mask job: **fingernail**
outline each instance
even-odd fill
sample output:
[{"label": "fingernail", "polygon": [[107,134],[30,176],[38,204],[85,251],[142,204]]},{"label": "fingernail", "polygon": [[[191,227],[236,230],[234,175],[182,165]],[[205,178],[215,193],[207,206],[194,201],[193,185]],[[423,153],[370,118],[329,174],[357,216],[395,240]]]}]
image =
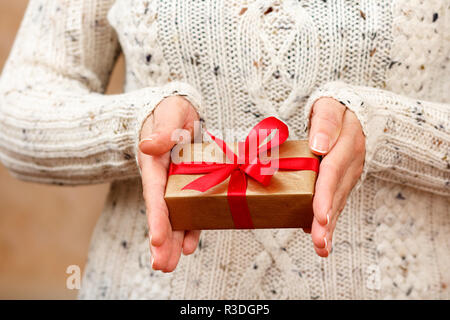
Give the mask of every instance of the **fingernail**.
[{"label": "fingernail", "polygon": [[154,268],[154,258],[152,254],[151,259],[151,266],[153,270]]},{"label": "fingernail", "polygon": [[151,233],[149,238],[150,246],[152,243],[152,237]]},{"label": "fingernail", "polygon": [[329,139],[327,135],[322,133],[317,133],[313,138],[311,149],[316,152],[320,153],[324,153],[328,152],[329,146]]},{"label": "fingernail", "polygon": [[327,217],[327,221],[326,226],[328,226],[330,222],[330,215],[328,212],[326,216]]},{"label": "fingernail", "polygon": [[156,133],[152,134],[151,134],[147,137],[140,140],[139,144],[140,144],[146,141],[152,141],[156,139],[154,138],[156,138],[158,134]]},{"label": "fingernail", "polygon": [[328,248],[328,243],[325,235],[324,240],[325,245],[324,248],[327,249],[327,252],[328,250],[327,246]]}]

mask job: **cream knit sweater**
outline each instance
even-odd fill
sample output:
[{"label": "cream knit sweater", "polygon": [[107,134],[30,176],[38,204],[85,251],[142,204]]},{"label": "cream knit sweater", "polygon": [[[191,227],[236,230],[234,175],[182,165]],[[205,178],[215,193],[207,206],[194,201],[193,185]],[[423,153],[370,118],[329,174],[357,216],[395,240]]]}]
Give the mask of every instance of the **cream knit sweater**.
[{"label": "cream knit sweater", "polygon": [[[31,0],[10,56],[2,74],[0,92],[0,159],[13,175],[23,180],[64,185],[112,182],[109,197],[94,233],[80,297],[87,298],[270,299],[295,299],[450,298],[449,134],[450,118],[450,6],[449,0],[315,0],[247,0],[194,0],[75,0],[69,1]],[[364,173],[350,197],[338,223],[331,255],[325,259],[315,255],[310,237],[297,229],[271,230],[205,231],[195,255],[182,257],[175,273],[167,274],[151,271],[147,224],[139,174],[135,160],[137,136],[143,120],[161,99],[174,94],[185,94],[199,110],[208,128],[215,133],[224,133],[229,129],[241,129],[240,139],[263,117],[275,115],[290,125],[291,138],[307,138],[308,111],[318,97],[329,96],[340,101],[357,114],[366,136],[367,150]],[[110,96],[102,95],[120,49],[126,57],[126,93]]]}]

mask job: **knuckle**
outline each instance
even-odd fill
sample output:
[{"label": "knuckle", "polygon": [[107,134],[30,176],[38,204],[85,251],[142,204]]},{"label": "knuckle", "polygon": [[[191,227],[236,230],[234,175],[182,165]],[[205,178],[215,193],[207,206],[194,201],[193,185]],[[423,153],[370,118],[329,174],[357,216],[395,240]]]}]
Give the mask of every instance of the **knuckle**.
[{"label": "knuckle", "polygon": [[363,165],[360,166],[359,165],[356,171],[356,180],[362,175],[363,171]]},{"label": "knuckle", "polygon": [[345,111],[347,112],[349,116],[348,115],[348,120],[350,124],[354,126],[359,128],[360,129],[361,127],[359,119],[355,116],[357,115],[352,111],[350,110]]},{"label": "knuckle", "polygon": [[187,108],[192,106],[191,102],[185,98],[184,97],[180,97],[181,102],[180,103]]},{"label": "knuckle", "polygon": [[333,114],[332,112],[327,111],[325,112],[320,112],[313,116],[312,121],[312,125],[317,127],[324,128],[328,131],[334,131],[340,128],[341,124],[342,123],[337,114]]},{"label": "knuckle", "polygon": [[337,102],[335,99],[328,97],[322,97],[318,99],[317,99],[315,103],[314,104],[314,109],[317,108],[329,107],[333,107]]},{"label": "knuckle", "polygon": [[356,182],[362,174],[364,169],[364,165],[362,163],[360,166],[359,164],[355,171],[354,178],[355,182],[354,184],[355,186]]},{"label": "knuckle", "polygon": [[314,215],[319,222],[323,224],[326,223],[326,213],[328,209],[328,207],[322,200],[321,202],[317,201],[313,201],[313,209]]},{"label": "knuckle", "polygon": [[312,234],[312,240],[314,244],[319,245],[322,243],[323,239],[323,237],[316,232],[317,233]]},{"label": "knuckle", "polygon": [[146,188],[147,192],[151,190],[157,191],[166,189],[165,188],[165,182],[158,181],[154,180],[151,181],[146,183]]},{"label": "knuckle", "polygon": [[338,208],[336,219],[337,220],[340,216],[345,208],[346,204],[346,198],[345,196],[342,202]]},{"label": "knuckle", "polygon": [[358,134],[354,140],[354,147],[355,153],[360,154],[365,154],[365,139],[359,135]]},{"label": "knuckle", "polygon": [[146,203],[145,209],[146,207],[146,212],[147,214],[151,214],[151,208],[149,203]]},{"label": "knuckle", "polygon": [[362,161],[358,166],[357,171],[360,176],[363,172],[364,170],[364,161]]},{"label": "knuckle", "polygon": [[347,196],[350,191],[348,189],[347,191],[342,193],[339,197],[338,200],[338,204],[337,208],[336,215],[335,219],[337,220],[343,211],[346,205],[347,201]]},{"label": "knuckle", "polygon": [[360,121],[354,112],[354,111],[351,110],[346,108],[344,116],[345,120],[349,125],[357,127],[362,130],[361,124]]},{"label": "knuckle", "polygon": [[145,191],[143,191],[142,194],[144,200],[147,201],[147,192]]},{"label": "knuckle", "polygon": [[169,216],[169,212],[166,206],[161,206],[160,211],[161,209],[161,214],[162,212],[163,216],[167,216],[167,217]]},{"label": "knuckle", "polygon": [[177,95],[177,96],[170,97],[173,98],[173,102],[180,108],[184,110],[191,106],[191,103],[186,99],[182,96]]},{"label": "knuckle", "polygon": [[149,205],[149,210],[150,214],[157,213],[158,213],[158,217],[160,215],[164,216],[168,216],[168,211],[166,207],[160,204],[151,203],[153,204]]},{"label": "knuckle", "polygon": [[315,102],[313,110],[314,109],[320,110],[323,109],[327,109],[334,110],[340,113],[342,113],[346,110],[346,106],[342,104],[338,101],[333,98],[327,97],[323,97],[319,99]]},{"label": "knuckle", "polygon": [[142,189],[144,193],[148,190],[148,179],[145,179],[144,176],[145,176],[143,173],[143,176],[141,180],[142,185]]},{"label": "knuckle", "polygon": [[355,113],[352,109],[347,108],[345,111],[345,115],[347,119],[348,117],[348,121],[356,121],[358,120]]},{"label": "knuckle", "polygon": [[343,171],[344,169],[340,166],[335,163],[330,161],[326,161],[326,156],[325,158],[320,166],[320,170],[323,172],[326,172],[327,175],[331,175],[331,178],[335,180],[336,181],[338,180],[341,175],[342,177]]}]

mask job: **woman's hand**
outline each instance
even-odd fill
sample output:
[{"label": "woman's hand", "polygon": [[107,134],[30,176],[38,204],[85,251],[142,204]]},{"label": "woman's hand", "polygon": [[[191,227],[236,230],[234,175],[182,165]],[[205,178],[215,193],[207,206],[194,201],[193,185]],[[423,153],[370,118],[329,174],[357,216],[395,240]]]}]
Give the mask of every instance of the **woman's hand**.
[{"label": "woman's hand", "polygon": [[168,167],[170,162],[170,151],[176,142],[171,139],[173,132],[178,129],[184,129],[189,131],[193,138],[194,126],[199,119],[198,115],[190,102],[179,96],[173,96],[165,99],[157,106],[152,114],[145,122],[141,131],[141,140],[139,147],[138,161],[141,168],[144,200],[145,199],[150,238],[150,247],[152,258],[152,269],[171,273],[177,265],[182,251],[185,255],[194,253],[199,240],[200,231],[172,231],[167,208],[164,198]]},{"label": "woman's hand", "polygon": [[332,245],[332,238],[337,220],[345,205],[347,197],[362,173],[365,156],[365,138],[359,121],[353,112],[349,110],[342,104],[331,98],[319,98],[312,107],[309,144],[313,153],[324,156],[321,162],[315,190],[315,194],[313,202],[314,219],[312,225],[311,234],[315,250],[319,256],[325,257],[329,255]]}]

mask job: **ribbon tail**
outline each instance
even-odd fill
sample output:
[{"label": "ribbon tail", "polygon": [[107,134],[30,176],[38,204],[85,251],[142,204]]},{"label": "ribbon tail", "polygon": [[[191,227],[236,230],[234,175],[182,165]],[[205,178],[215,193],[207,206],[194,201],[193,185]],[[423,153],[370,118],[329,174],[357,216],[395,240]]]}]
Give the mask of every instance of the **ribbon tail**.
[{"label": "ribbon tail", "polygon": [[227,197],[234,224],[237,229],[254,229],[254,227],[248,206],[246,196],[247,182],[247,178],[244,172],[240,170],[234,170],[231,174],[230,180],[229,184]]},{"label": "ribbon tail", "polygon": [[319,171],[319,164],[320,166],[319,160],[315,158],[304,157],[299,157],[295,158],[281,158],[276,160],[279,161],[278,166],[279,170],[311,170],[317,172]]},{"label": "ribbon tail", "polygon": [[171,162],[169,170],[169,175],[184,174],[205,174],[210,173],[214,171],[222,169],[230,165],[228,164],[219,164],[211,162],[197,162],[175,163]]},{"label": "ribbon tail", "polygon": [[211,172],[203,176],[196,179],[188,184],[181,189],[183,190],[187,189],[191,190],[195,190],[199,191],[204,192],[208,190],[214,186],[222,182],[229,177],[231,173],[236,167],[232,165],[227,165],[227,166],[217,170]]}]

